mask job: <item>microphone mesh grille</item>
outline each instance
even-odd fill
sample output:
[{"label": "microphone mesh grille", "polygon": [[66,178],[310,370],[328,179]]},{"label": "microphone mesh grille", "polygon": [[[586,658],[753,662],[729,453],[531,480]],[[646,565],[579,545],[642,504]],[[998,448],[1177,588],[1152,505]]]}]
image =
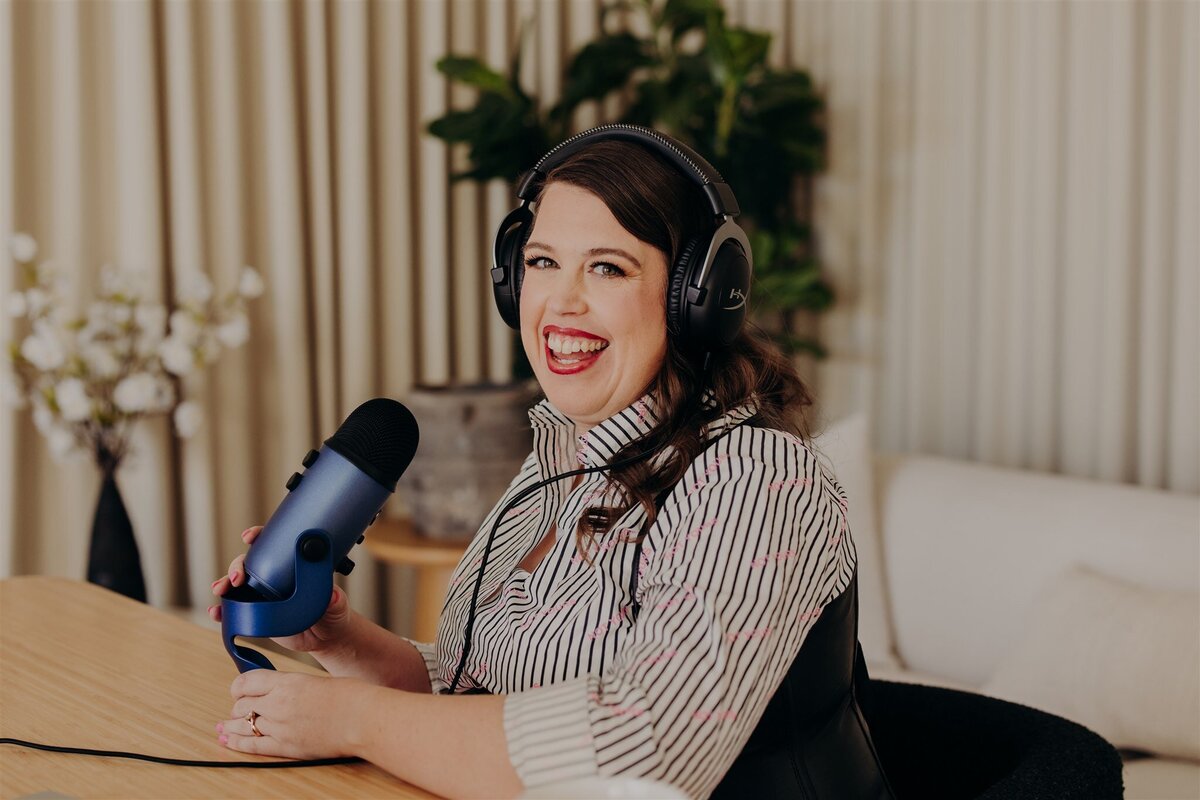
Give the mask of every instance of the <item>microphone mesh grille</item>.
[{"label": "microphone mesh grille", "polygon": [[403,404],[388,398],[375,398],[365,402],[355,409],[336,432],[326,441],[327,445],[357,465],[389,489],[393,489],[398,478],[410,464],[419,443],[418,425],[413,415]]}]

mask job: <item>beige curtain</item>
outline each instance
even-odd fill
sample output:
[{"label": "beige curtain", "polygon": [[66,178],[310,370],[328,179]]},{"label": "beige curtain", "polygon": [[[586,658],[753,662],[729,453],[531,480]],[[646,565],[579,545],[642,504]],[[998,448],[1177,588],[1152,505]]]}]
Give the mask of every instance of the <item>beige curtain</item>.
[{"label": "beige curtain", "polygon": [[776,3],[749,1],[739,5],[744,21],[784,31],[777,57],[810,67],[829,101],[830,165],[819,186],[818,225],[824,263],[838,290],[838,306],[823,319],[823,334],[834,355],[818,369],[820,396],[831,418],[855,408],[870,412],[878,446],[895,451],[917,451],[1188,492],[1200,491],[1200,103],[1200,4],[1192,2],[1055,2]]},{"label": "beige curtain", "polygon": [[[24,229],[74,278],[78,303],[91,293],[103,262],[146,268],[164,301],[189,271],[201,269],[226,290],[246,262],[263,272],[269,291],[253,305],[252,340],[187,387],[205,408],[208,423],[196,438],[178,443],[161,420],[144,424],[120,480],[141,543],[152,603],[206,605],[210,581],[241,548],[237,532],[271,513],[299,459],[363,399],[383,394],[401,397],[414,382],[503,380],[509,373],[510,338],[491,307],[486,272],[492,227],[512,203],[507,186],[448,185],[446,177],[465,157],[423,134],[424,123],[470,94],[449,89],[431,65],[445,52],[478,53],[504,67],[523,20],[533,20],[522,80],[547,104],[557,96],[564,57],[596,34],[596,0],[205,2],[0,0],[0,238]],[[1200,490],[1198,276],[1200,7],[1193,3],[849,3],[728,1],[732,21],[774,31],[773,62],[808,67],[829,98],[830,166],[819,187],[818,221],[824,259],[840,299],[821,324],[833,356],[814,371],[826,419],[860,408],[872,414],[877,444],[1189,491]],[[0,573],[83,574],[97,476],[89,464],[55,464],[24,412],[0,411]],[[404,578],[385,580],[364,553],[347,583],[357,606],[403,628]],[[582,110],[579,128],[612,116],[612,104]],[[14,284],[0,272],[0,309]],[[3,316],[0,339],[10,340],[16,328]]]},{"label": "beige curtain", "polygon": [[[505,63],[518,16],[505,5],[488,5],[485,21],[475,3],[333,2],[18,2],[0,3],[0,237],[26,230],[75,282],[75,300],[83,304],[105,263],[144,268],[151,274],[153,293],[165,302],[189,272],[202,269],[221,290],[232,288],[243,263],[259,268],[269,291],[252,305],[251,341],[186,386],[206,410],[206,428],[190,441],[172,440],[163,419],[140,425],[134,454],[118,476],[140,543],[150,597],[154,604],[207,604],[210,582],[242,547],[237,532],[269,515],[283,494],[282,484],[309,447],[318,445],[359,402],[376,395],[402,396],[413,383],[507,379],[511,339],[491,307],[486,282],[487,231],[511,202],[506,187],[447,187],[450,160],[446,147],[422,134],[423,124],[446,108],[449,89],[432,64],[450,49],[487,50],[497,64]],[[26,412],[0,412],[0,573],[84,574],[98,476],[88,463],[59,464],[50,459]],[[347,583],[357,606],[382,619],[390,607],[403,627],[404,591],[387,591],[365,552]],[[13,279],[0,280],[0,306],[6,307]],[[0,335],[7,342],[17,329],[6,315]]]}]

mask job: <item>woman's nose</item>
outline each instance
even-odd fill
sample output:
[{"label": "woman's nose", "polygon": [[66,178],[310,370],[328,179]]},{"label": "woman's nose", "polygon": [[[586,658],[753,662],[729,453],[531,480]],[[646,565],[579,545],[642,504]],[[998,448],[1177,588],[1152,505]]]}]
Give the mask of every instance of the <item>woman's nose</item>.
[{"label": "woman's nose", "polygon": [[549,304],[552,311],[559,314],[580,313],[586,310],[586,302],[583,283],[580,277],[560,273],[560,278],[556,281],[551,294]]}]

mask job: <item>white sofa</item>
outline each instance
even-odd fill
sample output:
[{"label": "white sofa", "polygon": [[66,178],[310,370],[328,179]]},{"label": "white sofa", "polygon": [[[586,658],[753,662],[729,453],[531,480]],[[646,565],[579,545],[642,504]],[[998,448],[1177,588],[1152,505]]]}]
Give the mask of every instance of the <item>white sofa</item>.
[{"label": "white sofa", "polygon": [[[1079,721],[1122,749],[1127,798],[1200,798],[1200,497],[922,456],[882,457],[868,454],[865,422],[854,418],[835,425],[817,439],[818,450],[831,462],[850,499],[850,524],[859,553],[860,635],[872,677],[961,688],[1024,703]],[[1137,748],[1152,755],[1133,759],[1124,751]]]}]

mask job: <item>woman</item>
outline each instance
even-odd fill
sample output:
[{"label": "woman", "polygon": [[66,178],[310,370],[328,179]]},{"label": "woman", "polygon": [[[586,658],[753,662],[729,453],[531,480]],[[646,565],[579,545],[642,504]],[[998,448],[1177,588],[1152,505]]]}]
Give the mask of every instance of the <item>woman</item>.
[{"label": "woman", "polygon": [[[280,644],[312,654],[336,679],[253,670],[233,681],[233,715],[217,727],[223,743],[240,751],[299,757],[357,754],[416,784],[445,795],[513,795],[525,787],[590,775],[640,775],[674,784],[693,797],[747,787],[720,782],[737,759],[743,773],[770,773],[750,763],[770,702],[774,709],[796,671],[801,645],[827,605],[852,596],[856,555],[846,524],[844,494],[807,447],[802,411],[811,401],[790,363],[765,340],[741,327],[749,269],[744,236],[730,221],[737,203],[711,167],[685,147],[645,129],[606,125],[551,153],[520,189],[525,204],[502,225],[493,277],[502,314],[516,328],[546,399],[531,410],[535,449],[464,555],[451,580],[434,644],[409,642],[356,615],[338,588],[322,621]],[[241,555],[213,588],[217,596],[245,581]]]}]

